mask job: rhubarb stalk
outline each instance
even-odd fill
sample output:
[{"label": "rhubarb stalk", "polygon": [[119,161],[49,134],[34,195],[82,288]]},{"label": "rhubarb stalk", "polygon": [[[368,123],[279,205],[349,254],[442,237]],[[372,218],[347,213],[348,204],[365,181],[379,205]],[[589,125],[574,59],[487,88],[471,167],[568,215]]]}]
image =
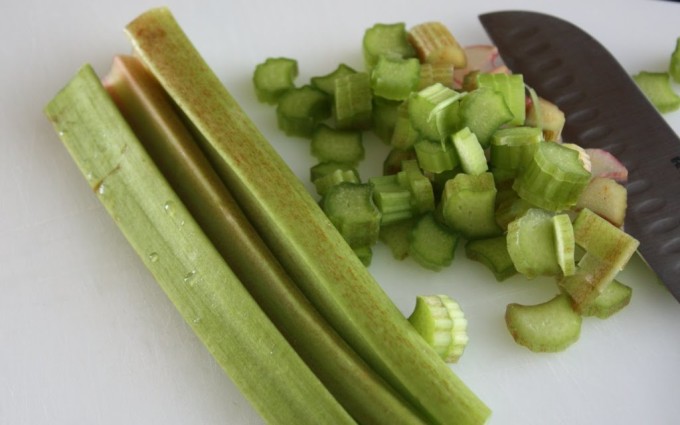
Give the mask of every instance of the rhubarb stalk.
[{"label": "rhubarb stalk", "polygon": [[104,80],[106,88],[154,161],[223,257],[254,298],[312,370],[358,423],[391,425],[424,424],[407,403],[344,342],[303,295],[259,236],[239,206],[214,171],[178,115],[161,87],[138,59],[131,56],[120,56],[115,58],[111,72]]},{"label": "rhubarb stalk", "polygon": [[151,160],[103,87],[91,66],[86,65],[46,107],[45,112],[94,192],[177,309],[215,359],[264,419],[271,424],[354,424],[353,420],[307,366],[263,312],[219,254]]},{"label": "rhubarb stalk", "polygon": [[482,424],[490,414],[489,409],[449,368],[432,348],[428,346],[390,299],[321,210],[304,186],[244,112],[193,46],[167,8],[158,8],[145,13],[128,25],[127,30],[136,52],[186,116],[200,136],[198,140],[218,173],[267,244],[303,292],[336,330],[362,357],[406,398],[424,412],[430,422],[436,424]]}]

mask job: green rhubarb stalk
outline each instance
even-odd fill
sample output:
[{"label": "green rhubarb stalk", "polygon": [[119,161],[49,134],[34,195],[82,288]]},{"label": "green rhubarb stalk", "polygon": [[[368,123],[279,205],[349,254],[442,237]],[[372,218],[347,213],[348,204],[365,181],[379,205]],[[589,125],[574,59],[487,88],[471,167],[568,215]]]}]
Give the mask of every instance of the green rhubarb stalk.
[{"label": "green rhubarb stalk", "polygon": [[486,405],[453,373],[432,348],[426,344],[356,256],[293,172],[247,116],[200,55],[166,8],[158,8],[145,13],[128,25],[127,30],[137,53],[200,134],[199,140],[218,173],[270,248],[305,294],[338,332],[361,356],[406,398],[423,411],[432,424],[466,424],[483,423],[491,413]]},{"label": "green rhubarb stalk", "polygon": [[266,421],[272,424],[352,424],[353,420],[311,371],[263,312],[219,254],[148,156],[101,84],[91,66],[86,65],[46,107],[45,112],[94,192],[177,309],[219,364]]},{"label": "green rhubarb stalk", "polygon": [[336,333],[302,294],[254,229],[241,209],[214,171],[171,104],[162,88],[139,60],[131,56],[118,56],[104,83],[121,112],[152,158],[216,248],[258,303],[306,363],[358,423],[377,424],[423,424],[405,401],[374,372]]}]

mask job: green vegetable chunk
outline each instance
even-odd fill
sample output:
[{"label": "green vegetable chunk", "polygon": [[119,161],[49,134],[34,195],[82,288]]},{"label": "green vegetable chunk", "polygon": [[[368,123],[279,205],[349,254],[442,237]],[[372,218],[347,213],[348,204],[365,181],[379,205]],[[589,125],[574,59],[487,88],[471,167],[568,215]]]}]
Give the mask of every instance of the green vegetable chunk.
[{"label": "green vegetable chunk", "polygon": [[379,236],[379,240],[386,244],[389,248],[394,258],[398,260],[404,260],[408,255],[411,233],[415,225],[419,219],[419,217],[410,217],[412,218],[402,220],[385,225],[381,225]]},{"label": "green vegetable chunk", "polygon": [[613,315],[621,310],[629,304],[632,296],[632,288],[622,283],[615,279],[608,285],[604,289],[593,301],[584,304],[579,307],[579,312],[584,316],[594,316],[601,319],[605,319]]},{"label": "green vegetable chunk", "polygon": [[453,260],[459,236],[436,221],[435,217],[431,212],[422,216],[412,231],[409,249],[409,254],[417,263],[426,268],[436,271],[441,269],[450,265]]},{"label": "green vegetable chunk", "polygon": [[478,87],[489,87],[502,95],[505,102],[513,117],[508,124],[516,126],[523,125],[525,121],[526,110],[525,91],[525,86],[522,74],[514,74],[498,73],[494,74],[480,73],[477,76]]},{"label": "green vegetable chunk", "polygon": [[574,302],[576,310],[580,311],[582,305],[586,305],[596,299],[614,279],[618,273],[622,270],[639,246],[639,242],[634,238],[595,213],[587,209],[583,209],[573,223],[575,243],[586,251],[579,261],[574,275],[563,277],[559,283],[562,289],[570,295]]},{"label": "green vegetable chunk", "polygon": [[482,263],[492,271],[497,281],[503,281],[518,273],[508,252],[506,237],[502,235],[490,238],[471,240],[466,243],[465,248],[466,257],[472,260]]},{"label": "green vegetable chunk", "polygon": [[459,174],[446,182],[442,198],[442,214],[445,223],[454,230],[458,232],[467,239],[477,239],[500,235],[501,231],[495,220],[495,207],[496,189],[492,174],[488,172],[479,175]]},{"label": "green vegetable chunk", "polygon": [[412,194],[407,186],[401,184],[400,180],[396,174],[391,175],[373,177],[368,180],[373,189],[373,199],[377,207],[381,214],[381,226],[386,225],[412,217],[414,213]]},{"label": "green vegetable chunk", "polygon": [[427,139],[437,141],[442,141],[455,131],[459,127],[458,108],[458,101],[462,95],[454,90],[437,83],[419,91],[412,93],[408,100],[408,115],[414,128],[419,132],[421,136]]},{"label": "green vegetable chunk", "polygon": [[394,129],[390,141],[390,145],[396,149],[405,150],[411,149],[420,136],[411,123],[408,111],[408,100],[406,100],[398,106],[396,119],[394,125]]},{"label": "green vegetable chunk", "polygon": [[426,139],[421,139],[414,144],[414,148],[417,160],[423,170],[434,173],[441,173],[445,171],[449,171],[455,169],[460,163],[455,149],[450,138],[442,142]]},{"label": "green vegetable chunk", "polygon": [[673,89],[670,82],[670,74],[667,72],[656,72],[642,71],[632,77],[638,86],[649,100],[656,108],[661,113],[668,113],[680,109],[680,97]]},{"label": "green vegetable chunk", "polygon": [[332,187],[343,182],[354,183],[361,183],[358,173],[355,168],[344,170],[339,168],[327,174],[312,181],[318,194],[323,197],[328,191]]},{"label": "green vegetable chunk", "polygon": [[400,182],[403,186],[407,187],[412,196],[412,203],[415,214],[419,214],[435,210],[435,201],[432,183],[428,178],[423,175],[416,160],[411,159],[402,161],[402,170],[397,176]]},{"label": "green vegetable chunk", "polygon": [[490,145],[490,160],[492,171],[497,176],[500,172],[509,179],[515,178],[519,172],[525,168],[530,163],[535,152],[543,138],[541,129],[534,127],[511,127],[500,129],[493,134]]},{"label": "green vegetable chunk", "polygon": [[334,172],[337,170],[346,171],[352,170],[356,170],[355,165],[350,163],[343,163],[330,161],[328,162],[322,162],[315,165],[310,168],[310,179],[313,183],[316,180]]},{"label": "green vegetable chunk", "polygon": [[259,101],[271,104],[276,104],[282,95],[288,90],[294,88],[294,81],[298,74],[298,65],[296,60],[288,58],[268,58],[262,63],[257,65],[253,77],[253,79],[256,95]]},{"label": "green vegetable chunk", "polygon": [[335,70],[325,75],[313,77],[310,80],[312,86],[321,91],[331,96],[335,96],[335,79],[358,72],[346,64],[340,63]]},{"label": "green vegetable chunk", "polygon": [[330,100],[328,95],[308,85],[301,87],[288,90],[280,97],[276,111],[277,117],[277,122],[280,129],[289,136],[310,137],[318,124],[331,116],[331,107]]},{"label": "green vegetable chunk", "polygon": [[556,215],[552,217],[555,240],[555,246],[557,259],[563,276],[572,276],[575,272],[575,244],[573,227],[570,217],[565,213]]},{"label": "green vegetable chunk", "polygon": [[492,136],[496,130],[513,119],[514,115],[505,102],[503,95],[488,87],[481,87],[469,93],[461,100],[460,107],[460,127],[468,127],[477,137],[482,147],[486,149],[489,145]]},{"label": "green vegetable chunk", "polygon": [[[510,190],[511,191],[498,192],[497,196],[496,219],[497,224],[504,230],[508,229],[509,224],[526,213],[530,209],[535,207],[530,203],[518,196],[514,191]],[[501,195],[506,192],[511,192],[508,196],[501,198]]]},{"label": "green vegetable chunk", "polygon": [[380,97],[391,100],[406,100],[413,90],[417,89],[420,75],[420,62],[415,58],[404,59],[398,58],[390,58],[386,56],[381,56],[371,72],[371,85],[374,95]]},{"label": "green vegetable chunk", "polygon": [[581,193],[590,182],[591,174],[584,166],[579,156],[579,152],[564,145],[553,142],[540,142],[533,156],[532,160],[514,182],[513,187],[522,198],[536,206],[551,211],[558,211],[570,208],[576,204]]},{"label": "green vegetable chunk", "polygon": [[372,246],[365,246],[353,248],[353,250],[358,259],[366,266],[370,266],[373,256],[373,250]]},{"label": "green vegetable chunk", "polygon": [[465,127],[452,135],[453,144],[456,150],[457,156],[459,158],[462,171],[468,174],[479,175],[488,171],[488,165],[484,150],[481,146],[475,134],[471,132],[469,128]]},{"label": "green vegetable chunk", "polygon": [[372,129],[373,133],[382,141],[387,144],[390,144],[392,139],[399,113],[398,110],[402,102],[390,100],[375,96],[373,97],[372,114],[372,123],[373,121]]},{"label": "green vegetable chunk", "polygon": [[330,162],[345,163],[357,165],[364,158],[365,152],[361,132],[349,130],[338,130],[330,127],[324,124],[320,124],[312,133],[311,146],[311,154],[321,162]]},{"label": "green vegetable chunk", "polygon": [[669,66],[669,73],[674,82],[680,83],[680,36],[676,40],[676,45],[674,50],[671,55]]},{"label": "green vegetable chunk", "polygon": [[553,213],[536,208],[532,208],[508,225],[507,238],[508,251],[517,271],[530,279],[541,275],[552,276],[557,276],[561,271],[557,255],[553,218]]},{"label": "green vegetable chunk", "polygon": [[469,340],[467,333],[467,321],[462,310],[457,302],[446,295],[430,295],[428,296],[417,296],[415,309],[409,317],[409,321],[419,333],[447,363],[456,363],[462,355]]},{"label": "green vegetable chunk", "polygon": [[322,208],[330,220],[351,247],[358,248],[374,245],[378,239],[381,215],[372,200],[372,188],[370,184],[343,183],[330,187],[322,201]]},{"label": "green vegetable chunk", "polygon": [[386,24],[384,23],[377,23],[365,31],[362,43],[362,50],[366,69],[371,70],[379,60],[381,56],[392,58],[411,58],[415,56],[415,50],[408,41],[406,27],[403,22]]},{"label": "green vegetable chunk", "polygon": [[579,339],[580,335],[582,320],[581,316],[572,309],[568,296],[561,294],[544,303],[535,305],[509,304],[506,309],[505,319],[507,327],[515,342],[535,352],[558,352],[563,351]]},{"label": "green vegetable chunk", "polygon": [[364,72],[356,72],[358,73],[349,74],[335,79],[335,87],[334,106],[333,110],[337,128],[342,129],[366,130],[372,126],[372,101],[373,95],[371,89],[370,76]]}]

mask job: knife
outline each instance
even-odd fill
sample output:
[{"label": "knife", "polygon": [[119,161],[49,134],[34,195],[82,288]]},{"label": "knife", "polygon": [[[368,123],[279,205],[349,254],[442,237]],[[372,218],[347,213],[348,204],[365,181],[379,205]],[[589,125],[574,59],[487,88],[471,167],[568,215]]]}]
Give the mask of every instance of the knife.
[{"label": "knife", "polygon": [[573,24],[550,15],[525,11],[501,11],[479,15],[480,21],[508,67],[515,72],[522,74],[526,84],[536,90],[539,95],[554,103],[566,114],[566,124],[562,134],[565,141],[573,142],[587,148],[601,148],[616,156],[628,169],[628,208],[624,225],[627,232],[640,241],[639,253],[676,299],[680,301],[680,139],[643,94],[627,72],[609,52],[594,38]]}]

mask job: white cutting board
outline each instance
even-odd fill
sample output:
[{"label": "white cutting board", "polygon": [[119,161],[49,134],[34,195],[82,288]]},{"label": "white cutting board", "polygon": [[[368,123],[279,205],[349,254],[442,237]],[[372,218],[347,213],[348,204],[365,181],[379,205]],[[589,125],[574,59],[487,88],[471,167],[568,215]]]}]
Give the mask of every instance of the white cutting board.
[{"label": "white cutting board", "polygon": [[[0,258],[0,424],[61,425],[86,424],[260,424],[261,421],[180,318],[97,201],[42,114],[41,108],[84,62],[91,62],[99,73],[106,73],[113,54],[130,52],[122,27],[139,13],[160,3],[145,1],[24,1],[3,1],[0,32]],[[490,424],[675,424],[680,418],[677,386],[680,381],[680,307],[637,257],[619,278],[635,289],[631,305],[607,321],[585,319],[580,341],[562,354],[534,354],[512,342],[502,318],[507,302],[544,302],[556,291],[552,281],[514,279],[498,284],[482,266],[465,260],[461,252],[451,268],[439,273],[424,271],[409,260],[397,263],[384,248],[377,248],[371,270],[406,315],[411,312],[416,294],[446,293],[459,300],[469,319],[470,345],[454,370],[494,411]],[[271,55],[298,58],[301,82],[328,72],[341,62],[361,68],[360,42],[365,29],[378,22],[405,22],[409,25],[436,19],[448,25],[463,45],[489,42],[476,17],[481,12],[510,8],[546,11],[577,23],[605,44],[630,72],[663,69],[680,33],[680,4],[656,1],[421,1],[370,2],[225,0],[217,1],[165,2],[218,75],[303,180],[312,162],[304,140],[286,138],[276,129],[274,110],[255,101],[250,78],[255,65]],[[375,174],[386,148],[374,142],[361,174]],[[665,116],[674,129],[680,133],[680,112]]]}]

